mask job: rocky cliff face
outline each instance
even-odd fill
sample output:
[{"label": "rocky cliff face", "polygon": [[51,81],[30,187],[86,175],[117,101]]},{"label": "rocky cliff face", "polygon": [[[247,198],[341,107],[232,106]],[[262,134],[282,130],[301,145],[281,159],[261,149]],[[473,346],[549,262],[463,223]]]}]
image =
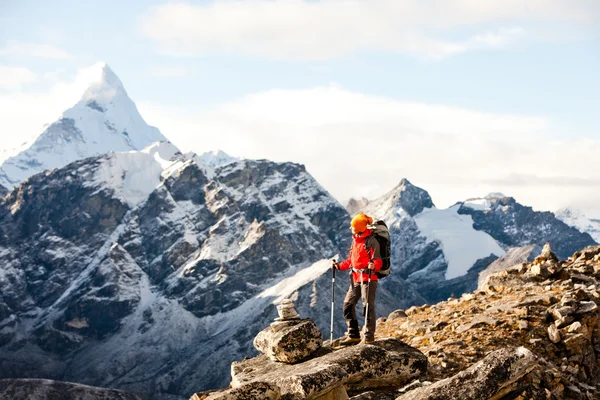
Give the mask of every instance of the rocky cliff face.
[{"label": "rocky cliff face", "polygon": [[8,189],[1,185],[0,186],[0,198],[4,196],[8,193]]}]

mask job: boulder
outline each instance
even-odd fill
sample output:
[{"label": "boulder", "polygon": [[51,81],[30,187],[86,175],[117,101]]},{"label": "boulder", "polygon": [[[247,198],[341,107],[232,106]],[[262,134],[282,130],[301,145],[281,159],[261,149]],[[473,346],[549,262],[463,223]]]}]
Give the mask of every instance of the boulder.
[{"label": "boulder", "polygon": [[254,347],[274,361],[278,361],[286,363],[296,363],[305,359],[308,357],[322,346],[322,334],[312,319],[305,319],[303,320],[277,322],[272,324],[257,335],[254,340]]},{"label": "boulder", "polygon": [[403,310],[402,309],[398,309],[389,314],[389,315],[387,318],[389,321],[397,319],[404,319],[408,317],[407,313]]},{"label": "boulder", "polygon": [[484,359],[452,377],[439,381],[431,385],[413,390],[397,398],[397,400],[466,400],[497,399],[512,392],[520,387],[519,380],[534,369],[538,365],[536,357],[527,349],[521,347],[501,349],[490,353]]},{"label": "boulder", "polygon": [[231,387],[236,388],[255,382],[263,382],[278,388],[282,398],[287,400],[304,399],[317,399],[330,393],[341,384],[347,389],[356,391],[387,387],[400,387],[408,382],[425,374],[427,367],[427,357],[416,349],[394,339],[379,339],[372,345],[359,345],[345,348],[335,351],[329,348],[321,348],[314,354],[314,358],[299,364],[285,364],[273,361],[264,354],[257,357],[232,364],[232,376]]}]

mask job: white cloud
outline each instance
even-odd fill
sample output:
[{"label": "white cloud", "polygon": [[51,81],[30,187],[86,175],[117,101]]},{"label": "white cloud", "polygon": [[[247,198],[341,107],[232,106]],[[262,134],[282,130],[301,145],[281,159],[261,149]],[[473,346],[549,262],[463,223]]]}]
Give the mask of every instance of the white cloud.
[{"label": "white cloud", "polygon": [[[18,87],[13,86],[11,91],[4,92],[0,91],[0,136],[1,150],[10,150],[4,153],[0,150],[0,161],[12,153],[11,149],[18,147],[43,131],[45,124],[54,122],[64,110],[72,106],[80,99],[84,91],[89,85],[91,81],[97,77],[92,75],[95,67],[77,69],[73,79],[63,80],[50,79],[55,82],[48,90],[38,91],[24,90]],[[2,85],[2,81],[6,75],[0,65],[0,88]],[[26,72],[23,76],[29,76]]]},{"label": "white cloud", "polygon": [[[162,52],[175,55],[190,56],[217,53],[231,53],[279,59],[327,60],[362,50],[405,52],[437,58],[484,48],[495,48],[507,45],[526,32],[522,24],[545,22],[562,22],[590,26],[597,22],[600,8],[596,0],[529,0],[525,6],[522,0],[360,0],[352,1],[328,0],[314,1],[292,0],[225,0],[193,5],[185,3],[168,3],[150,8],[139,20],[139,31],[157,43]],[[463,39],[448,40],[443,38],[449,35]],[[471,35],[464,31],[475,31]]]},{"label": "white cloud", "polygon": [[591,198],[600,204],[600,186],[592,183],[599,178],[593,173],[600,170],[600,142],[596,140],[548,141],[557,133],[551,120],[546,117],[497,114],[440,105],[405,102],[347,91],[336,86],[302,90],[274,90],[258,93],[204,112],[183,107],[140,103],[139,107],[144,117],[184,150],[202,152],[219,148],[236,156],[302,163],[335,196],[343,202],[352,196],[375,197],[391,189],[404,177],[428,190],[438,206],[448,206],[459,200],[501,191],[537,209],[550,210]]},{"label": "white cloud", "polygon": [[9,89],[9,90],[18,89],[21,85],[35,81],[36,75],[32,71],[27,68],[23,67],[16,67],[12,66],[0,65],[0,88]]},{"label": "white cloud", "polygon": [[66,59],[71,58],[71,55],[66,51],[57,47],[47,44],[31,43],[27,43],[15,41],[9,41],[5,43],[4,47],[0,48],[0,55],[5,56],[25,56],[38,58],[61,59]]}]

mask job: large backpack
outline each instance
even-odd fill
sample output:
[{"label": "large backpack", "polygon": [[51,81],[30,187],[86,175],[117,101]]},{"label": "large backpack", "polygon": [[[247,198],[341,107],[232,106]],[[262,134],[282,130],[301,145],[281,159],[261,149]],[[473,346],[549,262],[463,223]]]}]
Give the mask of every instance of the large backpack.
[{"label": "large backpack", "polygon": [[386,277],[390,274],[391,270],[391,241],[389,231],[387,226],[383,220],[377,220],[367,227],[372,231],[372,236],[378,241],[380,249],[381,258],[383,263],[381,269],[377,273],[377,277],[381,279]]}]

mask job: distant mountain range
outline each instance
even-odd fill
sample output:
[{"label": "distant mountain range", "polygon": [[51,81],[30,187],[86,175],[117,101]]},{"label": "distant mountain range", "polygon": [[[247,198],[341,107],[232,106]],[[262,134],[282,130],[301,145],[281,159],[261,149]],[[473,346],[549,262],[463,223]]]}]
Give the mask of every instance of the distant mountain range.
[{"label": "distant mountain range", "polygon": [[368,214],[385,221],[389,224],[392,237],[392,265],[397,268],[397,273],[410,284],[431,304],[476,289],[479,273],[509,249],[535,244],[542,246],[548,241],[559,256],[566,258],[576,250],[596,243],[588,233],[583,233],[559,220],[551,212],[537,212],[518,203],[515,199],[498,193],[457,203],[447,209],[437,209],[426,191],[413,185],[404,178],[398,186],[388,193],[372,201],[365,199],[348,201],[347,210],[353,214],[360,208]]}]

